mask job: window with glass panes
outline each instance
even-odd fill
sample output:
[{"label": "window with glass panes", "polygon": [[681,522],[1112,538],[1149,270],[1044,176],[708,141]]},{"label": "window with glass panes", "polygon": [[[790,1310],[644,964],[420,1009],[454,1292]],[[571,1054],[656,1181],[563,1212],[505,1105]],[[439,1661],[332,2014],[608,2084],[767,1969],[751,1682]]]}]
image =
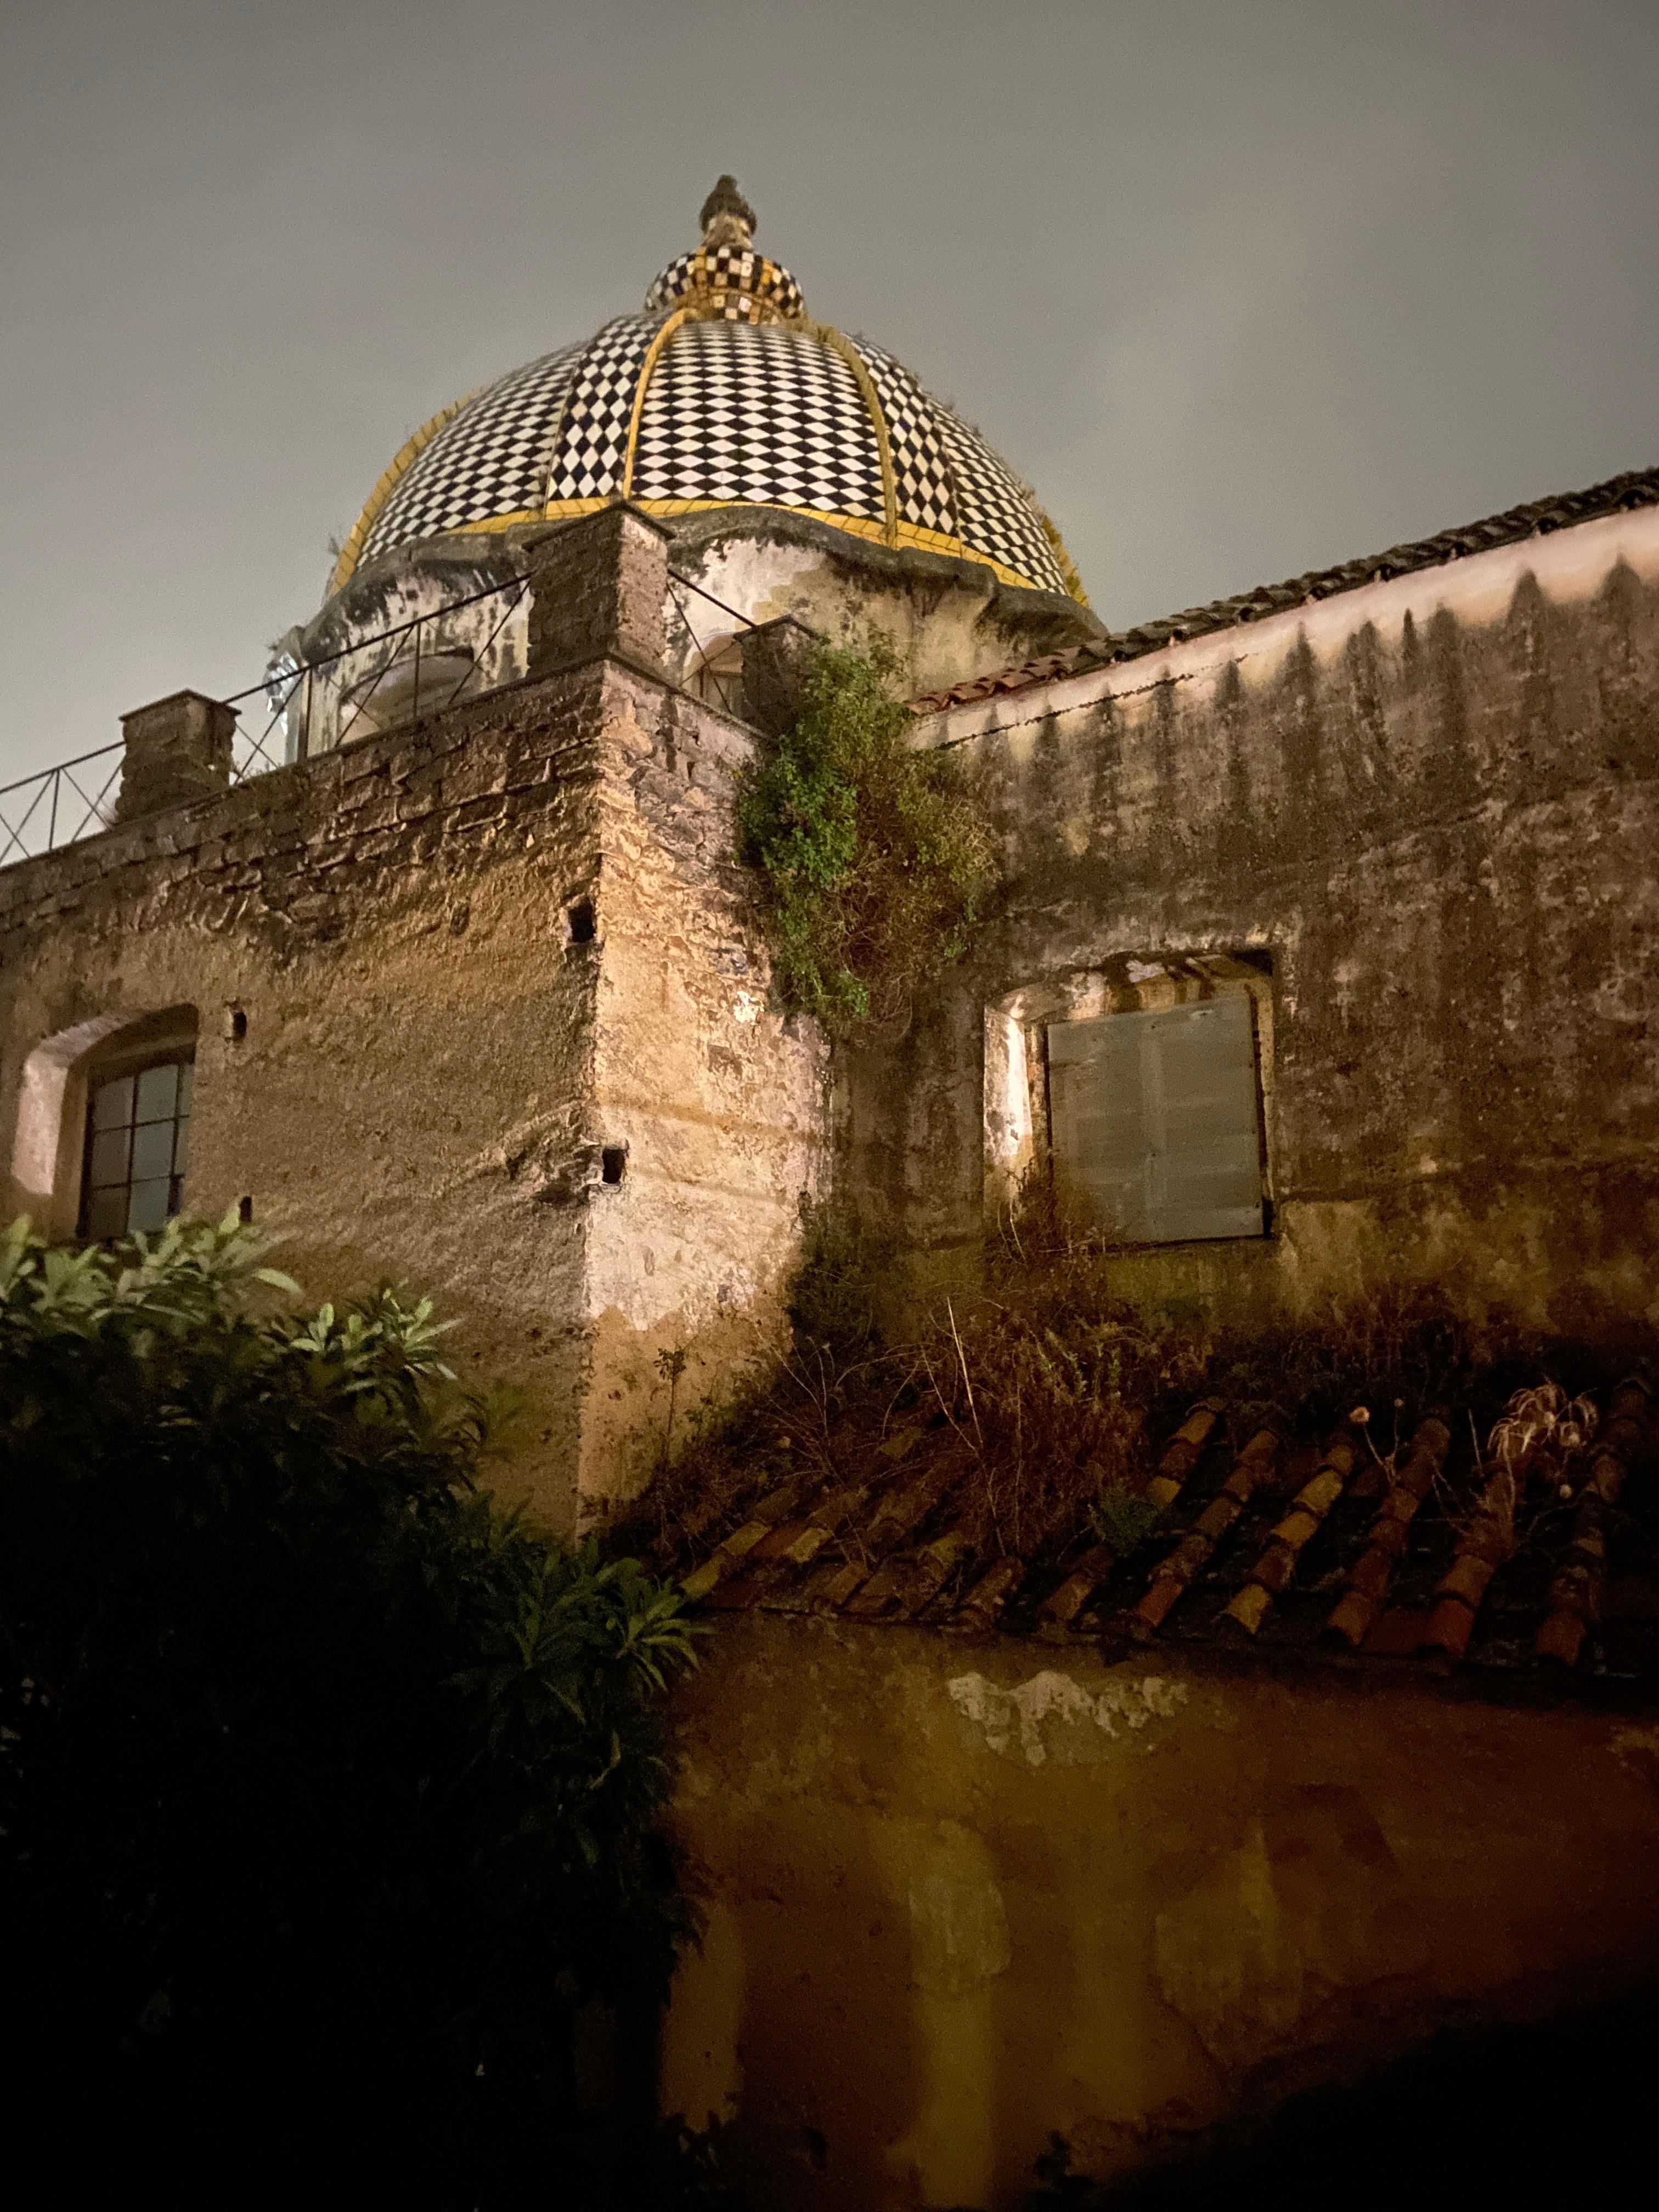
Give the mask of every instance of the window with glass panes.
[{"label": "window with glass panes", "polygon": [[106,1077],[93,1076],[88,1103],[86,1161],[82,1183],[82,1234],[92,1239],[111,1238],[158,1228],[179,1210],[186,1164],[192,1072],[191,1056],[183,1053]]}]

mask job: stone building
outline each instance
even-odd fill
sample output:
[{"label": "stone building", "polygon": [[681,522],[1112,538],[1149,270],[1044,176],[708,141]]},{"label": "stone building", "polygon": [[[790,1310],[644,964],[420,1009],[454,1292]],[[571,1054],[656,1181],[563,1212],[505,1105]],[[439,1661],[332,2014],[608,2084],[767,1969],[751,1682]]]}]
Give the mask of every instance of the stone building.
[{"label": "stone building", "polygon": [[[404,446],[367,501],[316,616],[286,638],[253,714],[185,690],[126,717],[114,817],[46,850],[14,805],[0,889],[1,1109],[12,1127],[9,1200],[61,1232],[104,1235],[233,1204],[289,1231],[289,1266],[320,1285],[403,1268],[462,1314],[466,1353],[527,1399],[517,1481],[568,1526],[637,1492],[662,1450],[665,1353],[685,1351],[691,1392],[714,1392],[778,1338],[802,1194],[834,1186],[899,1231],[919,1281],[970,1277],[986,1226],[1022,1176],[1044,1176],[1119,1233],[1125,1296],[1261,1314],[1410,1279],[1563,1331],[1638,1341],[1659,1322],[1659,471],[1636,475],[1122,634],[1097,619],[1048,517],[979,435],[880,348],[817,324],[727,179],[644,305],[447,408]],[[1659,1928],[1654,1729],[1595,1700],[1647,1678],[1640,1607],[1567,1606],[1550,1710],[1425,1687],[1416,1651],[1481,1673],[1483,1588],[1413,1644],[1377,1597],[1340,1669],[1175,1642],[1152,1664],[1103,1624],[1085,1553],[1019,1614],[1022,1568],[953,1553],[951,1504],[887,1477],[872,1488],[852,1579],[806,1590],[823,1502],[779,1492],[726,1532],[701,1584],[739,1614],[686,1704],[685,1834],[707,1866],[711,1923],[665,2030],[665,2097],[689,2112],[734,2111],[781,2204],[1013,2203],[1051,2127],[1108,2167],[1293,2083],[1365,2062],[1449,2014],[1525,2010],[1652,1968]],[[732,833],[733,777],[787,719],[804,639],[889,637],[909,679],[917,744],[953,749],[995,823],[1005,878],[989,923],[901,1036],[840,1056],[777,1002]],[[1612,1492],[1651,1444],[1641,1388],[1607,1412]],[[1176,1599],[1136,1598],[1149,1637]],[[1328,1504],[1328,1467],[1294,1470]]]}]

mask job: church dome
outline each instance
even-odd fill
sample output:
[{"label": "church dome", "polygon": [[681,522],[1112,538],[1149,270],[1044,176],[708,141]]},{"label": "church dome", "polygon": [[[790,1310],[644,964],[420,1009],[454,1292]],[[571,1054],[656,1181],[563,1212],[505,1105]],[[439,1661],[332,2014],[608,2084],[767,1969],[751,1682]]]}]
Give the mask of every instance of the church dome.
[{"label": "church dome", "polygon": [[981,563],[1012,586],[1085,599],[1070,556],[1033,495],[978,434],[883,349],[811,319],[793,276],[752,247],[753,215],[730,178],[722,178],[702,210],[703,240],[659,275],[639,313],[617,315],[592,337],[547,354],[445,408],[410,440],[376,486],[340,554],[330,589],[339,590],[360,564],[448,533],[498,531],[586,514],[623,498],[663,519],[730,506],[783,509],[891,548],[914,548]]}]

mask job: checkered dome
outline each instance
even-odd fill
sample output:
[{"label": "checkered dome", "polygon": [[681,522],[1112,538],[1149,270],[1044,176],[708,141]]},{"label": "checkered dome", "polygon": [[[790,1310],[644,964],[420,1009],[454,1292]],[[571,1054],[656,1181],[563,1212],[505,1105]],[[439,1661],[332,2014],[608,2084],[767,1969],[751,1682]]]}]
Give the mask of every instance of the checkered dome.
[{"label": "checkered dome", "polygon": [[449,414],[398,477],[362,535],[360,558],[368,559],[398,545],[540,507],[546,498],[547,461],[574,374],[589,347],[576,344],[547,356],[493,382]]},{"label": "checkered dome", "polygon": [[882,526],[884,516],[882,468],[874,423],[849,363],[820,338],[801,329],[723,321],[686,324],[665,348],[645,393],[632,489],[645,505],[693,507],[727,502],[781,506]]},{"label": "checkered dome", "polygon": [[[362,561],[438,536],[569,515],[625,495],[665,516],[732,504],[793,509],[870,539],[985,562],[1006,580],[1055,593],[1068,590],[1056,544],[1031,495],[981,439],[884,350],[806,321],[793,278],[757,255],[721,252],[678,261],[656,283],[646,312],[617,317],[589,341],[556,351],[495,380],[416,433],[383,479],[342,555],[336,588]],[[709,289],[714,273],[723,286],[769,285],[763,312],[747,313],[755,295]]]}]

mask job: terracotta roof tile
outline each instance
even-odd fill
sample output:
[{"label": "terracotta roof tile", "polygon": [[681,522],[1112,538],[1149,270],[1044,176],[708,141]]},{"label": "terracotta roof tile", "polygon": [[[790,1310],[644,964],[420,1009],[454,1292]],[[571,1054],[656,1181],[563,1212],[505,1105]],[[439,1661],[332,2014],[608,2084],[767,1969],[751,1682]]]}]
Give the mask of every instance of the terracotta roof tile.
[{"label": "terracotta roof tile", "polygon": [[[1196,1463],[1215,1424],[1225,1409],[1224,1401],[1208,1398],[1194,1407],[1168,1443],[1143,1494],[1150,1504],[1162,1510],[1173,1502]],[[1065,1626],[1075,1619],[1116,1563],[1117,1553],[1107,1544],[1092,1546],[1078,1561],[1068,1576],[1046,1600],[1042,1609],[1048,1618]]]},{"label": "terracotta roof tile", "polygon": [[1436,1408],[1386,1456],[1346,1423],[1324,1444],[1291,1444],[1291,1422],[1278,1416],[1246,1422],[1220,1397],[1199,1401],[1152,1458],[1139,1495],[1160,1510],[1153,1530],[1123,1553],[1101,1540],[1084,1506],[1067,1507],[1065,1522],[1031,1529],[1023,1553],[1001,1552],[977,1515],[971,1464],[959,1439],[915,1423],[891,1436],[854,1479],[795,1474],[763,1496],[727,1508],[728,1528],[699,1564],[685,1563],[684,1587],[719,1609],[813,1610],[872,1622],[920,1622],[963,1634],[1000,1626],[1053,1638],[1085,1637],[1127,1650],[1163,1638],[1305,1654],[1352,1666],[1375,1660],[1494,1672],[1540,1662],[1569,1680],[1659,1680],[1659,1576],[1653,1570],[1656,1508],[1643,1482],[1659,1444],[1655,1387],[1638,1376],[1608,1393],[1574,1510],[1543,1498],[1516,1554],[1503,1511],[1502,1469],[1476,1460],[1461,1408]]},{"label": "terracotta roof tile", "polygon": [[1064,676],[1164,650],[1174,644],[1226,629],[1397,576],[1441,566],[1450,561],[1623,511],[1659,504],[1659,469],[1630,471],[1586,489],[1543,499],[1372,556],[1247,591],[1071,648],[919,696],[908,702],[913,714],[923,716],[1001,693],[1024,690]]}]

